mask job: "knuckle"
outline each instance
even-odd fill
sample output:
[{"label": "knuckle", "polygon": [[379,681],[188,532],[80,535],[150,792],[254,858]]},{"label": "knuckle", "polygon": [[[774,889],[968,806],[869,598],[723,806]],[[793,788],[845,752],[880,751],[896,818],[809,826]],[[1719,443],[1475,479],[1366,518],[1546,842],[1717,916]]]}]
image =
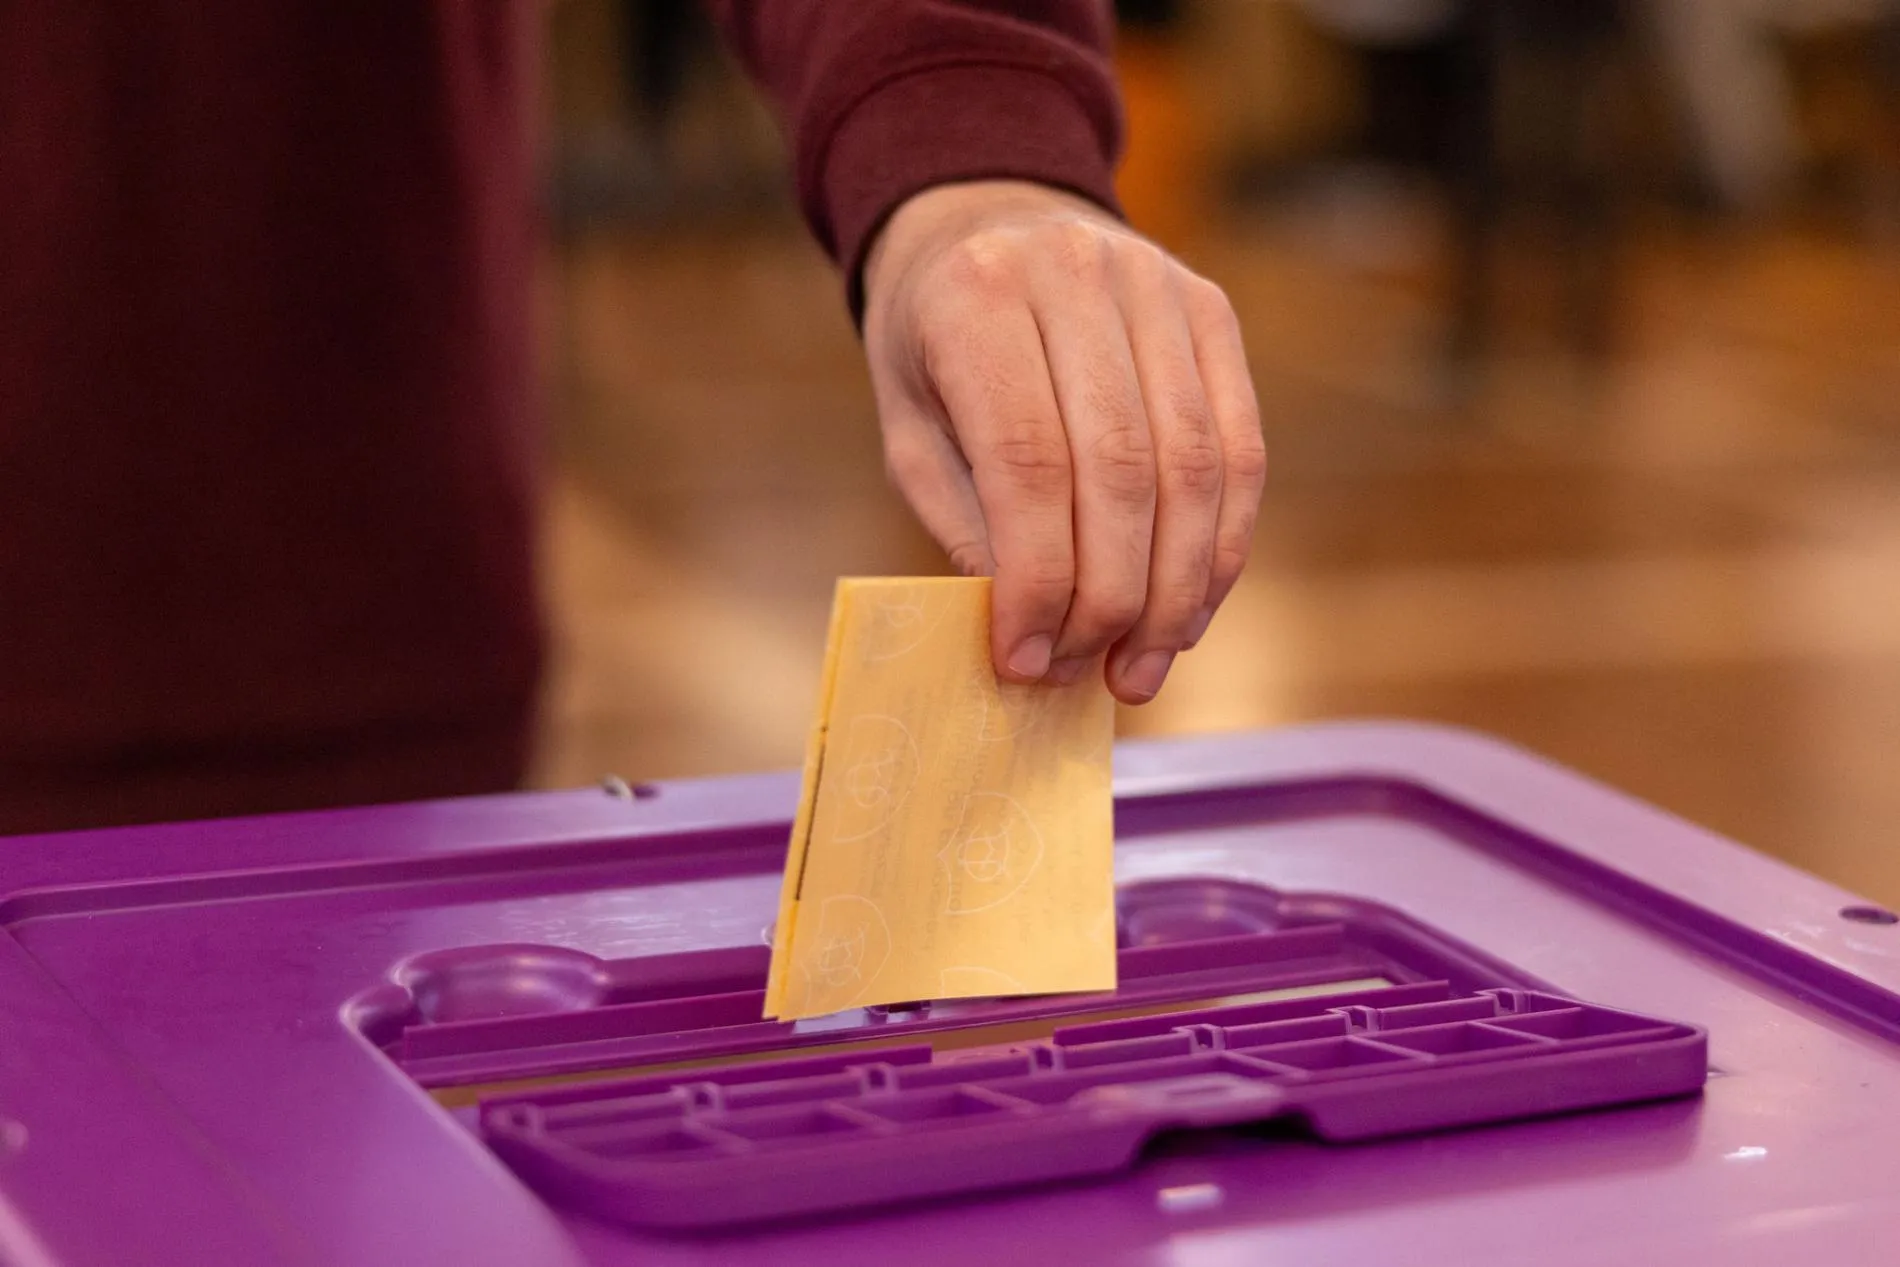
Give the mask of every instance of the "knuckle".
[{"label": "knuckle", "polygon": [[1196,497],[1218,496],[1224,477],[1224,460],[1218,445],[1204,432],[1197,434],[1189,432],[1176,437],[1167,447],[1164,464],[1165,477],[1171,490]]},{"label": "knuckle", "polygon": [[1099,601],[1096,618],[1105,633],[1111,636],[1119,636],[1133,626],[1142,615],[1145,596],[1134,591],[1107,596]]},{"label": "knuckle", "polygon": [[1092,654],[1105,648],[1127,632],[1142,616],[1145,595],[1128,591],[1112,591],[1105,593],[1086,593],[1078,595],[1065,628],[1064,649],[1069,654]]},{"label": "knuckle", "polygon": [[1212,577],[1223,583],[1230,583],[1242,573],[1250,553],[1251,535],[1237,533],[1232,535],[1224,534],[1215,546],[1213,564]]},{"label": "knuckle", "polygon": [[1256,519],[1253,510],[1250,506],[1246,511],[1221,527],[1214,540],[1211,567],[1211,581],[1220,586],[1229,586],[1243,571],[1251,551]]},{"label": "knuckle", "polygon": [[1038,623],[1059,621],[1069,606],[1074,585],[1074,575],[1070,560],[1051,553],[998,568],[999,586],[1012,592],[1018,603],[1029,608]]},{"label": "knuckle", "polygon": [[1229,300],[1224,290],[1217,284],[1203,277],[1182,270],[1183,302],[1204,319],[1219,323],[1233,324],[1236,320]]},{"label": "knuckle", "polygon": [[1029,420],[1006,426],[990,445],[993,461],[1007,479],[1027,492],[1046,495],[1067,494],[1070,478],[1069,455],[1061,431],[1038,420]]},{"label": "knuckle", "polygon": [[1093,226],[1078,221],[1055,226],[1048,230],[1050,241],[1049,250],[1066,275],[1079,280],[1100,278],[1105,268],[1107,247],[1102,234]]},{"label": "knuckle", "polygon": [[1249,427],[1243,426],[1235,436],[1227,441],[1224,459],[1228,473],[1234,480],[1256,485],[1263,484],[1267,473],[1268,461],[1265,443],[1255,420],[1255,425]]},{"label": "knuckle", "polygon": [[950,251],[941,265],[943,278],[954,288],[979,297],[992,297],[1009,289],[1015,282],[1018,270],[1017,253],[1012,243],[994,234],[981,234],[963,241]]},{"label": "knuckle", "polygon": [[1180,647],[1186,644],[1195,619],[1212,591],[1211,563],[1217,551],[1210,542],[1198,555],[1198,565],[1189,567],[1166,583],[1156,586],[1151,593],[1148,606],[1142,617],[1142,637],[1158,645]]},{"label": "knuckle", "polygon": [[1180,271],[1180,267],[1166,251],[1154,243],[1145,239],[1130,237],[1121,244],[1118,256],[1135,275],[1165,280]]},{"label": "knuckle", "polygon": [[1151,505],[1156,493],[1157,473],[1152,443],[1144,429],[1130,423],[1111,427],[1093,439],[1087,448],[1087,475],[1090,482],[1106,496],[1121,505],[1140,508]]}]

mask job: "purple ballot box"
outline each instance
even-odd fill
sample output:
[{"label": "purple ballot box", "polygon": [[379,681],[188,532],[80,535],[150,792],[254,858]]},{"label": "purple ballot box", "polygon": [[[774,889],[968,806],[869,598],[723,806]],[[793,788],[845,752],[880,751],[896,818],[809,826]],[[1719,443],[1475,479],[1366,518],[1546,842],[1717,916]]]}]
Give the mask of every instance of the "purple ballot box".
[{"label": "purple ballot box", "polygon": [[[796,779],[788,774],[0,840],[0,1262],[38,1267],[310,1263],[347,1267],[789,1263],[1890,1263],[1900,1235],[1900,926],[1889,912],[1523,754],[1465,734],[1403,725],[1346,725],[1126,747],[1117,752],[1117,992],[870,1008],[791,1025],[762,1020],[762,986]],[[878,948],[841,937],[816,970],[871,979]]]}]

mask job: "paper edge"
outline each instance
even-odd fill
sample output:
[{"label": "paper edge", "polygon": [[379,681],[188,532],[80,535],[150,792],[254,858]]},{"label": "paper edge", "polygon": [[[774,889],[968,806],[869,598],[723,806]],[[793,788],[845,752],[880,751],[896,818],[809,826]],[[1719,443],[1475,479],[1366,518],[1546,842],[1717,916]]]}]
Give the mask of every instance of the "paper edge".
[{"label": "paper edge", "polygon": [[824,757],[852,578],[841,578],[835,583],[814,721],[808,735],[799,802],[788,843],[764,1001],[764,1018],[778,1020],[784,1007],[785,980],[789,972],[797,912],[797,882],[802,875],[816,809],[818,780]]}]

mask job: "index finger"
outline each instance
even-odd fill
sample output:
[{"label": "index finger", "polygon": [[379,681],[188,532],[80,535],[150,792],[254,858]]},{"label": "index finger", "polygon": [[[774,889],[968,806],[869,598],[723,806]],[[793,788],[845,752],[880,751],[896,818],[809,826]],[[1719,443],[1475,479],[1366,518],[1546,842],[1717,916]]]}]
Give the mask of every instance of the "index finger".
[{"label": "index finger", "polygon": [[1037,324],[1027,306],[1011,305],[995,310],[965,311],[949,330],[926,338],[927,367],[965,455],[987,527],[995,567],[992,624],[992,656],[1000,676],[1020,683],[1040,680],[1048,671],[1056,639],[1072,600],[1075,576],[1070,454]]}]

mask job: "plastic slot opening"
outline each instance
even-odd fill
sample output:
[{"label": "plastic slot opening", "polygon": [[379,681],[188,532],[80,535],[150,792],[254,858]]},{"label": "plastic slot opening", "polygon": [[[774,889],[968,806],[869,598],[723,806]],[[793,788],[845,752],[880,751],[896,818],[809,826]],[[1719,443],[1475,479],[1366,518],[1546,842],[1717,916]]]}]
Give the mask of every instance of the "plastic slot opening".
[{"label": "plastic slot opening", "polygon": [[1451,1024],[1380,1033],[1377,1040],[1383,1045],[1438,1057],[1492,1053],[1500,1055],[1541,1050],[1549,1045],[1547,1041],[1535,1036],[1461,1022]]},{"label": "plastic slot opening", "polygon": [[1265,1062],[1302,1070],[1312,1074],[1340,1074],[1361,1072],[1380,1066],[1413,1062],[1423,1063],[1426,1058],[1419,1054],[1391,1049],[1356,1037],[1346,1037],[1311,1041],[1255,1050],[1248,1053],[1251,1057]]},{"label": "plastic slot opening", "polygon": [[753,1142],[791,1142],[865,1131],[871,1128],[866,1121],[824,1105],[808,1105],[787,1110],[779,1109],[768,1112],[733,1115],[715,1119],[717,1129]]},{"label": "plastic slot opening", "polygon": [[698,1058],[652,1062],[577,1073],[428,1088],[431,1096],[443,1108],[465,1108],[485,1099],[528,1091],[545,1086],[580,1087],[665,1074],[683,1074],[795,1058],[861,1053],[872,1059],[880,1051],[926,1044],[939,1053],[1049,1041],[1060,1030],[1099,1023],[1393,988],[1395,983],[1387,978],[1356,978],[1211,997],[1157,1000],[1102,1009],[1023,1018],[928,1032],[914,1031],[859,1040],[800,1047],[724,1053]]},{"label": "plastic slot opening", "polygon": [[1591,1008],[1578,1008],[1534,1012],[1488,1022],[1489,1027],[1511,1032],[1536,1035],[1560,1041],[1661,1032],[1661,1028],[1651,1019]]}]

